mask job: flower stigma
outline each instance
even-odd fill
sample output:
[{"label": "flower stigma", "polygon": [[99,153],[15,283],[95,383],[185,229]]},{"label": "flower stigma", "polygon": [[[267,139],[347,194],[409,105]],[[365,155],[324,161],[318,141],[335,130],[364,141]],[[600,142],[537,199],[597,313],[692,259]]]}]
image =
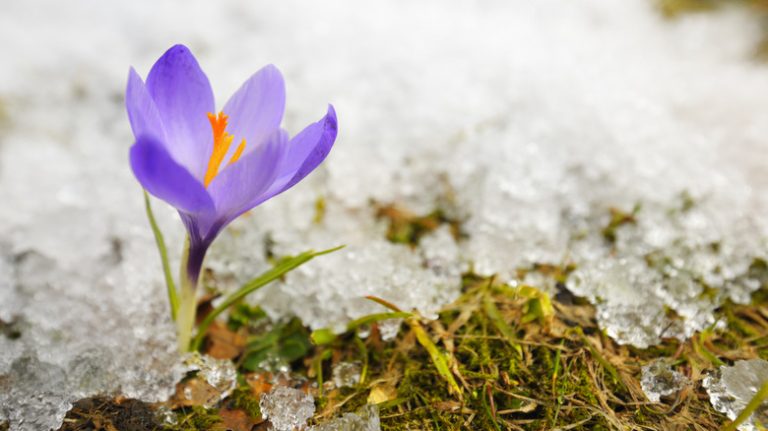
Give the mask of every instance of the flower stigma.
[{"label": "flower stigma", "polygon": [[[230,147],[231,143],[233,142],[234,136],[226,132],[228,117],[222,111],[217,114],[209,113],[207,115],[210,122],[213,134],[213,150],[209,160],[204,180],[204,185],[206,189],[218,173],[219,168]],[[246,145],[246,140],[242,139],[235,152],[230,159],[227,166],[237,161],[241,155]]]}]

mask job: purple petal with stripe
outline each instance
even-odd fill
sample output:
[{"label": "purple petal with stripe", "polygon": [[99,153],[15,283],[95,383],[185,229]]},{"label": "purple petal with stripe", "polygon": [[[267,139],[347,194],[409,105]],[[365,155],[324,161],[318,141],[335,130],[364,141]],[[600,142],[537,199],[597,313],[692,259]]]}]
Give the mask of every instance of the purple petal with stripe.
[{"label": "purple petal with stripe", "polygon": [[[274,65],[268,65],[256,72],[236,91],[223,108],[223,112],[229,116],[228,132],[233,135],[238,142],[243,138],[247,140],[246,153],[255,149],[281,125],[285,107],[285,86],[283,78],[279,70]],[[230,149],[227,159],[231,156],[234,151],[235,145]]]},{"label": "purple petal with stripe", "polygon": [[300,181],[315,169],[328,155],[335,141],[337,135],[338,125],[335,111],[332,105],[329,105],[327,113],[321,120],[308,126],[289,141],[287,153],[279,173],[278,177],[269,192],[271,197],[288,189]]},{"label": "purple petal with stripe", "polygon": [[213,209],[213,202],[203,185],[182,166],[171,157],[165,147],[155,137],[148,136],[140,136],[130,150],[130,163],[135,176],[143,187],[152,195],[168,203],[180,211],[192,214],[210,211]]},{"label": "purple petal with stripe", "polygon": [[203,179],[212,148],[212,133],[207,114],[215,111],[214,98],[209,81],[191,52],[184,45],[174,45],[155,64],[147,77],[146,86],[156,105],[166,133],[165,143],[171,156],[180,164],[184,166],[198,179]]},{"label": "purple petal with stripe", "polygon": [[129,120],[134,136],[143,136],[145,135],[154,136],[162,142],[166,141],[165,131],[158,111],[154,101],[147,90],[143,81],[134,69],[130,68],[126,91],[125,102]]}]

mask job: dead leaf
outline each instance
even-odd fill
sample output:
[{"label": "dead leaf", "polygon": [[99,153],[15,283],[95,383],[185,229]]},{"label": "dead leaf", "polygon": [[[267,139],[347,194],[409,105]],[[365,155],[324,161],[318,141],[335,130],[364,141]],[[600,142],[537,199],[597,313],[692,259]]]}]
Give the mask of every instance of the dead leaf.
[{"label": "dead leaf", "polygon": [[397,392],[395,386],[385,385],[378,385],[371,389],[367,401],[370,404],[378,404],[395,399],[397,396]]},{"label": "dead leaf", "polygon": [[217,359],[232,359],[242,354],[247,342],[247,338],[243,333],[232,331],[223,324],[215,322],[209,328],[207,334],[207,354]]},{"label": "dead leaf", "polygon": [[221,416],[223,425],[226,430],[235,431],[251,431],[254,426],[258,423],[245,412],[238,409],[234,410],[226,409],[219,410],[219,415]]},{"label": "dead leaf", "polygon": [[462,406],[461,402],[450,400],[438,402],[433,404],[433,408],[439,411],[444,412],[457,412],[461,410]]},{"label": "dead leaf", "polygon": [[263,373],[250,373],[245,376],[246,382],[251,389],[253,396],[259,397],[261,394],[269,392],[273,388],[272,379],[272,374],[267,372]]},{"label": "dead leaf", "polygon": [[168,402],[169,408],[174,409],[181,407],[198,406],[210,406],[216,404],[221,398],[222,393],[202,379],[197,376],[177,384],[175,394]]}]

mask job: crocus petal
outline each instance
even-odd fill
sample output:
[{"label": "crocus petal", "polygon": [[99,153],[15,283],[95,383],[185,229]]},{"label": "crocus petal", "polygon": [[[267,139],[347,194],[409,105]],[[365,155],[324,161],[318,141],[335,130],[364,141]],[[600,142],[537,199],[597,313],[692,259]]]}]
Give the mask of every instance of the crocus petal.
[{"label": "crocus petal", "polygon": [[125,102],[129,120],[134,136],[142,136],[146,135],[153,136],[162,141],[166,140],[165,132],[163,126],[160,116],[154,101],[147,90],[145,85],[138,73],[132,68],[130,68],[126,91]]},{"label": "crocus petal", "polygon": [[265,200],[265,194],[273,183],[278,173],[278,169],[282,162],[287,147],[288,139],[287,133],[283,130],[277,129],[260,146],[227,167],[217,176],[209,186],[208,191],[214,200],[215,210],[218,219],[217,224],[226,224],[244,212],[249,210]]},{"label": "crocus petal", "polygon": [[140,136],[130,150],[130,163],[135,176],[144,188],[151,194],[160,199],[165,201],[180,211],[188,213],[197,213],[211,210],[214,206],[211,198],[201,183],[188,172],[186,168],[175,162],[166,149],[155,137],[148,136]]},{"label": "crocus petal", "polygon": [[[253,150],[258,146],[272,133],[279,128],[283,117],[285,106],[285,86],[283,78],[279,70],[273,64],[264,67],[251,76],[233,95],[226,104],[223,111],[230,119],[228,132],[233,135],[238,143],[242,138],[247,140],[246,152]],[[234,145],[230,150],[228,157],[234,152]]]},{"label": "crocus petal", "polygon": [[154,65],[147,78],[146,86],[156,105],[164,126],[166,134],[165,144],[172,157],[180,164],[184,166],[198,179],[203,178],[212,149],[212,133],[207,113],[213,113],[215,108],[212,90],[209,82],[192,53],[184,45],[174,45]]},{"label": "crocus petal", "polygon": [[335,111],[332,105],[329,105],[327,113],[321,120],[308,126],[289,141],[287,152],[277,178],[269,192],[272,196],[281,193],[299,182],[316,168],[326,157],[330,151],[336,139],[338,125]]}]

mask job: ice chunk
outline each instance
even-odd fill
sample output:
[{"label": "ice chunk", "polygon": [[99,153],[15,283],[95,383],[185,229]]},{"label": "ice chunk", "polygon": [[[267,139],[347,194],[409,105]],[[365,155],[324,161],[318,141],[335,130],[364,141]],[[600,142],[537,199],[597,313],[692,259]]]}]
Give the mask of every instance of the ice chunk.
[{"label": "ice chunk", "polygon": [[[768,361],[761,359],[735,361],[734,366],[722,366],[704,379],[703,384],[710,397],[710,401],[715,409],[724,414],[731,420],[735,419],[765,382],[768,382]],[[763,403],[750,417],[747,421],[739,426],[740,431],[757,431],[755,423],[768,424],[768,403]]]},{"label": "ice chunk", "polygon": [[642,367],[641,386],[647,398],[652,402],[659,402],[661,398],[674,394],[681,390],[689,381],[684,375],[677,371],[673,370],[669,360],[665,358],[659,358]]},{"label": "ice chunk", "polygon": [[342,416],[322,424],[311,427],[309,431],[380,431],[380,422],[378,406],[369,404],[364,406],[354,413],[346,413]]},{"label": "ice chunk", "polygon": [[231,360],[225,359],[218,359],[195,352],[187,355],[184,360],[184,364],[189,371],[198,371],[198,376],[201,377],[220,394],[220,399],[226,398],[237,385],[237,371]]},{"label": "ice chunk", "polygon": [[354,387],[360,383],[361,373],[361,364],[358,362],[340,362],[334,366],[332,373],[332,377],[335,387],[339,388],[346,387]]},{"label": "ice chunk", "polygon": [[403,321],[403,319],[398,318],[396,319],[387,319],[383,320],[378,323],[378,327],[380,332],[381,338],[384,341],[390,341],[396,338],[397,334],[398,334]]},{"label": "ice chunk", "polygon": [[53,364],[40,363],[35,357],[22,357],[13,362],[10,372],[10,377],[0,379],[0,418],[7,418],[13,428],[22,431],[34,431],[58,427],[74,400],[73,396],[67,393],[67,378],[65,370]]},{"label": "ice chunk", "polygon": [[315,412],[315,406],[313,397],[300,390],[284,386],[276,386],[268,393],[262,394],[260,401],[260,407],[263,418],[269,420],[273,428],[277,431],[290,431],[303,428]]}]

